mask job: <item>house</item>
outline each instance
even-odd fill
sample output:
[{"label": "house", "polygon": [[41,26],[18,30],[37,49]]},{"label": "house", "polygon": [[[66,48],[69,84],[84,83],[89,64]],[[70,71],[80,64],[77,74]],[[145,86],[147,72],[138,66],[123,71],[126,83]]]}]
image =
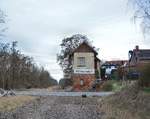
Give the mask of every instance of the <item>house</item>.
[{"label": "house", "polygon": [[129,66],[131,67],[135,67],[139,64],[141,64],[150,63],[150,49],[139,49],[139,46],[136,46],[135,49],[129,51]]},{"label": "house", "polygon": [[138,79],[140,75],[139,71],[138,73],[138,68],[142,66],[143,64],[143,67],[146,63],[150,63],[150,49],[139,49],[139,46],[135,46],[135,47],[134,49],[129,51],[129,61],[127,67],[128,74],[127,77],[131,79]]},{"label": "house", "polygon": [[118,68],[123,68],[127,65],[128,61],[129,60],[110,60],[112,61],[107,61],[103,64],[101,66],[101,71],[103,71],[103,73],[101,73],[101,78],[104,79],[113,79],[111,78],[110,78],[114,71],[117,71]]},{"label": "house", "polygon": [[114,65],[117,67],[119,66],[123,66],[123,65],[127,64],[128,60],[113,60],[109,61],[106,61],[105,64]]},{"label": "house", "polygon": [[73,86],[75,90],[85,90],[90,88],[92,84],[95,79],[100,77],[100,61],[98,57],[97,56],[98,54],[95,49],[86,42],[84,42],[80,44],[73,52],[71,56],[72,56],[73,71],[71,77],[73,81]]}]

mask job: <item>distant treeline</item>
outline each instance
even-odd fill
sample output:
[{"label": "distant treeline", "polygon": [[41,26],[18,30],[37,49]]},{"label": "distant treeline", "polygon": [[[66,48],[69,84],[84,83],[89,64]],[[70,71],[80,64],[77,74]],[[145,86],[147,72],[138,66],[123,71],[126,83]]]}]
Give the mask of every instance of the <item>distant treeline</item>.
[{"label": "distant treeline", "polygon": [[0,88],[9,89],[28,88],[45,88],[53,85],[57,85],[57,81],[51,77],[48,71],[47,71],[42,67],[39,68],[34,62],[32,58],[23,54],[18,50],[17,49],[17,42],[12,42],[11,44],[1,43],[0,44]]}]

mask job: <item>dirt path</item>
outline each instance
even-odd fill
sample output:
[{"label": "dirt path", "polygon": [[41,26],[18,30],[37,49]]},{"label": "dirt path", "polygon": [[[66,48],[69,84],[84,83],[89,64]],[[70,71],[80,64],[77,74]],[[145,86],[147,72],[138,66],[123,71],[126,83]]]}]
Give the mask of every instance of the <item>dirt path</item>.
[{"label": "dirt path", "polygon": [[0,119],[101,119],[101,114],[99,108],[100,106],[98,100],[101,98],[99,97],[90,97],[86,98],[76,97],[62,97],[50,96],[48,97],[44,97],[40,98],[37,100],[20,108],[19,108],[15,111],[8,114],[7,112],[5,116],[0,115]]}]

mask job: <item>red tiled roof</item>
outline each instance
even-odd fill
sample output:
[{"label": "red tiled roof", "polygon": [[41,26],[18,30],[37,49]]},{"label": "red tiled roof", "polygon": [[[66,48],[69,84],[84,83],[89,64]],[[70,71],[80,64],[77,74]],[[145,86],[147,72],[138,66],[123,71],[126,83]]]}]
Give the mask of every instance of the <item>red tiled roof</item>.
[{"label": "red tiled roof", "polygon": [[88,46],[91,50],[92,51],[97,55],[98,54],[96,50],[90,45],[85,41],[81,43],[72,53],[72,54],[78,50],[78,48],[79,48],[84,44]]}]

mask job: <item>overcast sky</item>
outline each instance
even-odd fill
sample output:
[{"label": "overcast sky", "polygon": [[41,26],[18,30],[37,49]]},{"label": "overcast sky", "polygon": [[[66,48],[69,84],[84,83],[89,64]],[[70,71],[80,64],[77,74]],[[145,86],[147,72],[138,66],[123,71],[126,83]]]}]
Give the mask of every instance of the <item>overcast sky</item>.
[{"label": "overcast sky", "polygon": [[127,5],[127,0],[0,0],[0,8],[7,14],[9,21],[7,26],[9,28],[7,32],[6,39],[10,41],[18,41],[19,43],[18,45],[22,52],[30,56],[34,57],[36,63],[44,67],[49,70],[51,74],[54,78],[59,79],[62,77],[62,72],[60,68],[56,62],[56,55],[59,51],[59,45],[64,37],[70,36],[79,33],[87,36],[91,40],[93,41],[93,45],[100,49],[99,52],[99,58],[104,60],[121,59],[128,59],[128,51],[138,45],[142,48],[148,48],[149,44],[143,41],[143,36],[137,25],[134,24],[131,19],[132,14],[131,10]]}]

